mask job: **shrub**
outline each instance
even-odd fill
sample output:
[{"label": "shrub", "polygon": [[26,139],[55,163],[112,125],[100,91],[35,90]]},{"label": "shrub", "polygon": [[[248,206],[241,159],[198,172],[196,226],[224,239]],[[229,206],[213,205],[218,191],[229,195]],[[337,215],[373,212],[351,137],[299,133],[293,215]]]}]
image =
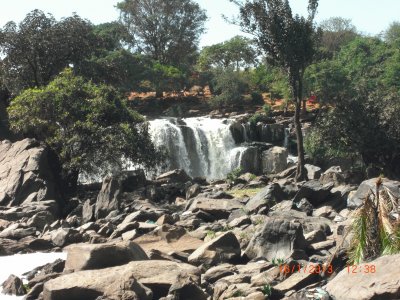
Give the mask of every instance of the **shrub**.
[{"label": "shrub", "polygon": [[262,94],[258,92],[252,92],[251,95],[251,100],[253,104],[260,104],[260,105],[264,104],[264,100]]}]

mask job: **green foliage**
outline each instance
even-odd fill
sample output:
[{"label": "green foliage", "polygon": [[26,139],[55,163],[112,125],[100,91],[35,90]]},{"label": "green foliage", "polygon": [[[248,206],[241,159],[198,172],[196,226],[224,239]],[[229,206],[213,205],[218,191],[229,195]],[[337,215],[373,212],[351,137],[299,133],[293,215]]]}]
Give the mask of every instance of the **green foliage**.
[{"label": "green foliage", "polygon": [[387,41],[389,43],[398,43],[400,38],[400,22],[396,21],[395,21],[390,24],[389,28],[385,31],[384,35],[385,41]]},{"label": "green foliage", "polygon": [[106,172],[123,166],[126,158],[135,164],[141,164],[148,167],[153,167],[161,158],[151,142],[147,127],[142,116],[128,107],[125,99],[121,97],[114,88],[104,85],[96,85],[78,76],[74,76],[72,69],[67,69],[45,87],[28,89],[17,97],[13,99],[8,109],[11,129],[16,133],[29,137],[34,137],[46,143],[57,155],[65,173],[72,173],[76,175],[82,172],[89,174]]},{"label": "green foliage", "polygon": [[314,134],[307,147],[310,154],[317,156],[326,151],[334,152],[330,156],[342,153],[360,154],[366,166],[372,164],[379,168],[383,168],[387,174],[400,174],[400,169],[397,162],[400,161],[400,128],[399,124],[400,106],[400,70],[399,49],[378,39],[365,37],[356,39],[343,48],[333,60],[320,62],[310,68],[310,73],[306,74],[310,90],[314,90],[324,103],[332,104],[331,108],[326,109],[317,122]]},{"label": "green foliage", "polygon": [[260,122],[262,123],[270,119],[269,118],[267,115],[259,113],[257,113],[255,114],[249,118],[249,123],[250,121],[251,126],[255,126]]},{"label": "green foliage", "polygon": [[121,16],[123,24],[128,28],[134,42],[132,46],[142,53],[147,55],[165,65],[170,65],[178,67],[189,65],[194,62],[200,35],[205,31],[204,23],[207,19],[205,11],[201,9],[197,3],[191,0],[172,0],[168,1],[158,0],[123,0],[116,5],[121,11]]},{"label": "green foliage", "polygon": [[266,116],[269,116],[271,114],[272,110],[272,109],[271,105],[270,105],[266,103],[266,104],[263,105],[263,110]]},{"label": "green foliage", "polygon": [[239,178],[243,171],[242,168],[238,167],[227,174],[227,180],[229,183],[233,183]]},{"label": "green foliage", "polygon": [[263,284],[262,290],[261,290],[263,294],[267,297],[271,296],[272,294],[272,288],[270,284],[265,284],[264,286]]},{"label": "green foliage", "polygon": [[211,104],[212,106],[217,107],[229,106],[231,105],[240,104],[243,100],[243,94],[248,90],[248,86],[246,82],[241,73],[230,68],[222,70],[216,70],[214,77],[214,90],[218,95],[213,98]]},{"label": "green foliage", "polygon": [[227,41],[210,46],[204,47],[200,53],[198,60],[198,67],[202,70],[207,70],[213,67],[220,68],[235,68],[237,71],[241,68],[246,68],[251,66],[255,64],[257,54],[254,48],[250,39],[240,36],[236,36]]},{"label": "green foliage", "polygon": [[278,266],[284,264],[285,260],[286,259],[280,258],[273,258],[271,262],[274,266]]},{"label": "green foliage", "polygon": [[47,84],[62,70],[70,65],[78,66],[81,62],[92,54],[97,43],[93,33],[91,24],[76,15],[57,21],[50,14],[46,15],[41,10],[34,10],[28,14],[25,18],[18,26],[13,22],[8,23],[0,30],[0,53],[5,56],[2,62],[4,70],[3,75],[3,80],[6,87],[16,95],[25,88],[43,86]]},{"label": "green foliage", "polygon": [[[397,211],[398,199],[394,199],[389,189],[385,187],[383,182],[383,189],[379,193],[379,202],[375,193],[371,192],[365,199],[362,207],[358,209],[356,216],[352,224],[351,231],[353,235],[351,241],[351,246],[349,250],[349,264],[358,264],[375,258],[380,255],[390,255],[400,253],[400,224],[390,219],[389,213],[392,211]],[[377,187],[382,187],[381,177],[377,183]]]}]

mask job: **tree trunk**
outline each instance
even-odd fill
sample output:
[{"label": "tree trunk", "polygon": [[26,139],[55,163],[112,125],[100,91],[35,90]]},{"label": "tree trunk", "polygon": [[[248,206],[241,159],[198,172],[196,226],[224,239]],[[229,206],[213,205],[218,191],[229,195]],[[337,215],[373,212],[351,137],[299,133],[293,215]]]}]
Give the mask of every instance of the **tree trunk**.
[{"label": "tree trunk", "polygon": [[294,123],[296,135],[297,144],[298,160],[296,172],[296,181],[301,181],[306,179],[304,164],[305,164],[304,160],[304,153],[303,138],[301,125],[300,118],[301,107],[302,101],[301,102],[302,88],[302,79],[300,75],[299,77],[291,80],[292,84],[292,88],[293,96],[295,102],[295,106]]},{"label": "tree trunk", "polygon": [[307,100],[302,100],[303,103],[302,108],[302,114],[305,115],[306,115],[307,112],[306,105]]},{"label": "tree trunk", "polygon": [[156,91],[156,98],[162,98],[163,96],[163,91],[159,88],[157,88]]},{"label": "tree trunk", "polygon": [[297,98],[295,107],[296,106],[295,110],[294,121],[296,136],[297,144],[298,160],[296,172],[296,181],[301,181],[305,179],[304,157],[304,153],[303,138],[300,120],[301,100]]}]

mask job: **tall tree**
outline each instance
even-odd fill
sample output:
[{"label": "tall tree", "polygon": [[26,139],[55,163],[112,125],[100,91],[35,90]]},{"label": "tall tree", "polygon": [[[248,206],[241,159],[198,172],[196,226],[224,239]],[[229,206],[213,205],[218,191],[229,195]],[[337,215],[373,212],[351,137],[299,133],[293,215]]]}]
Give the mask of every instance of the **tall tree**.
[{"label": "tall tree", "polygon": [[356,28],[352,23],[350,19],[339,17],[332,17],[328,19],[321,22],[320,25],[322,32],[321,44],[329,54],[331,58],[334,53],[338,52],[342,46],[347,44],[358,36]]},{"label": "tall tree", "polygon": [[199,57],[198,64],[201,69],[206,70],[212,67],[218,67],[227,68],[231,66],[236,68],[237,71],[242,67],[248,67],[255,64],[257,55],[257,53],[253,46],[252,42],[250,39],[240,36],[236,36],[222,43],[215,44],[211,46],[204,47],[201,52]]},{"label": "tall tree", "polygon": [[400,39],[400,22],[392,22],[387,30],[385,31],[384,36],[385,40],[389,43],[394,43],[395,41]]},{"label": "tall tree", "polygon": [[201,9],[199,5],[191,0],[125,0],[116,5],[121,11],[121,21],[128,27],[133,39],[135,47],[141,52],[150,56],[161,63],[180,67],[180,66],[193,63],[194,55],[196,51],[200,35],[205,31],[204,24],[207,18],[205,11]]},{"label": "tall tree", "polygon": [[287,74],[291,91],[291,95],[295,105],[294,123],[296,132],[298,157],[298,161],[296,175],[296,180],[303,180],[306,176],[304,166],[304,155],[303,138],[300,120],[300,113],[302,101],[303,85],[303,77],[305,70],[311,63],[315,54],[316,32],[313,21],[315,16],[318,4],[318,0],[308,0],[308,18],[297,15],[293,15],[288,0],[247,0],[243,2],[238,0],[230,0],[240,6],[240,18],[239,23],[244,31],[254,35],[259,45],[265,52],[268,62],[281,68]]},{"label": "tall tree", "polygon": [[47,15],[39,10],[34,10],[26,16],[24,20],[18,25],[13,22],[7,23],[0,31],[0,53],[4,56],[3,63],[3,77],[5,86],[15,94],[26,88],[43,86],[50,82],[59,72],[69,65],[76,65],[91,54],[94,44],[92,25],[78,16],[74,15],[57,22],[51,14]]}]

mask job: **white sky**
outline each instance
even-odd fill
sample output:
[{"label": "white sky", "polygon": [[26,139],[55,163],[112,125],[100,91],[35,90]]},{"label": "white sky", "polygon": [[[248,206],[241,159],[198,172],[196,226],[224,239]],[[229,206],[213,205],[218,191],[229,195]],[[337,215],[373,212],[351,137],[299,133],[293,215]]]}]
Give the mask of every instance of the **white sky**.
[{"label": "white sky", "polygon": [[[114,7],[120,0],[0,0],[0,27],[12,20],[18,22],[22,20],[28,12],[36,8],[53,14],[57,19],[68,16],[75,12],[82,17],[88,19],[95,24],[116,20],[119,16],[119,12]],[[390,23],[394,21],[400,21],[400,0],[320,0],[318,11],[316,18],[316,22],[335,16],[339,16],[352,19],[353,23],[357,28],[361,32],[374,35],[378,34],[387,28]],[[209,19],[206,25],[207,29],[207,33],[202,36],[201,42],[201,46],[209,45],[223,41],[241,33],[240,29],[236,26],[228,24],[222,19],[221,15],[233,16],[238,13],[237,7],[228,1],[230,0],[196,0],[202,8],[206,9]],[[289,0],[295,13],[305,14],[308,0]]]}]

